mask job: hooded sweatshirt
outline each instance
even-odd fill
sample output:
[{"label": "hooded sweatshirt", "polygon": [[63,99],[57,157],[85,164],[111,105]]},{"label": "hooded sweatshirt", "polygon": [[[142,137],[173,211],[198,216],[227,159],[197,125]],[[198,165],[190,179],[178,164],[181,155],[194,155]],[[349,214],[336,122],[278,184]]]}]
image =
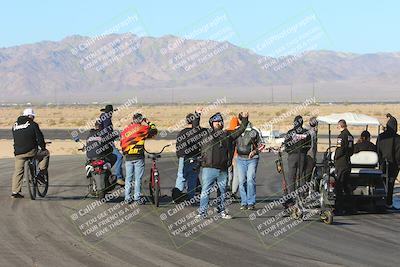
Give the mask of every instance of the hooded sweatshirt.
[{"label": "hooded sweatshirt", "polygon": [[300,151],[302,153],[307,153],[307,152],[310,148],[311,138],[307,130],[303,128],[303,120],[301,117],[297,116],[294,121],[294,127],[290,130],[287,133],[285,137],[284,144],[285,149],[288,154],[297,153]]},{"label": "hooded sweatshirt", "polygon": [[43,135],[39,127],[39,125],[27,116],[20,116],[15,123],[12,128],[13,137],[14,141],[14,154],[19,155],[24,154],[34,149],[38,149],[38,146],[44,150],[46,149]]},{"label": "hooded sweatshirt", "polygon": [[387,160],[391,164],[396,166],[400,165],[400,137],[397,133],[397,121],[394,117],[390,117],[386,125],[386,129],[383,133],[379,134],[377,141],[377,149],[379,160],[381,165]]}]

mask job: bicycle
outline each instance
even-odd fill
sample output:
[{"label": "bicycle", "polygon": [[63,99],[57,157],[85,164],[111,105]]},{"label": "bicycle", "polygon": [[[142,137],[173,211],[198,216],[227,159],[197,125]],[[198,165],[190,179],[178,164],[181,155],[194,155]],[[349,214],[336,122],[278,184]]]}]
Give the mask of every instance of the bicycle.
[{"label": "bicycle", "polygon": [[163,147],[161,151],[157,153],[152,152],[148,152],[145,148],[144,151],[148,154],[147,158],[152,159],[152,166],[150,170],[149,190],[150,194],[150,199],[152,203],[158,207],[159,207],[160,197],[161,197],[160,182],[160,178],[156,163],[158,158],[161,158],[161,154],[162,154],[165,148],[170,146],[170,144],[168,144]]},{"label": "bicycle", "polygon": [[[31,200],[35,200],[37,194],[41,197],[45,197],[47,193],[49,185],[49,177],[47,172],[43,177],[43,179],[37,179],[39,173],[38,160],[34,157],[32,157],[25,162],[24,171],[24,176],[26,180],[28,183],[28,189]],[[46,144],[51,144],[51,142],[46,142]]]}]

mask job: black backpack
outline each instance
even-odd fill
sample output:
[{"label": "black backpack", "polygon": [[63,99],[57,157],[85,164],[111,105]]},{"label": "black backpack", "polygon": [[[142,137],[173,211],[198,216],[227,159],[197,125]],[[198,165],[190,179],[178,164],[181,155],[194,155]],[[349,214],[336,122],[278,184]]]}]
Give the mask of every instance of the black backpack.
[{"label": "black backpack", "polygon": [[237,147],[237,151],[239,155],[249,155],[251,151],[257,148],[257,145],[255,144],[258,133],[255,129],[251,129],[251,131],[245,131],[236,141]]}]

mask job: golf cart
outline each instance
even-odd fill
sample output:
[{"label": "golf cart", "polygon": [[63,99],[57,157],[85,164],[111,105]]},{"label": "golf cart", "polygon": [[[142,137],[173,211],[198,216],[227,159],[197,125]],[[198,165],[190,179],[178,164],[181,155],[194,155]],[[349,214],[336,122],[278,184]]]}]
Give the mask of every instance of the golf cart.
[{"label": "golf cart", "polygon": [[[384,173],[379,167],[378,153],[370,151],[362,151],[351,156],[351,172],[346,182],[351,195],[343,196],[343,202],[346,207],[356,211],[362,206],[367,205],[376,211],[380,212],[385,210],[387,186],[387,180],[387,169]],[[367,131],[369,126],[377,127],[378,136],[380,132],[380,124],[377,119],[363,114],[346,113],[340,114],[333,114],[326,116],[319,116],[317,119],[319,125],[328,125],[328,147],[324,153],[322,161],[316,163],[311,177],[317,186],[313,190],[318,190],[320,194],[320,202],[321,208],[329,208],[334,209],[336,200],[335,190],[335,180],[336,176],[334,162],[335,145],[332,145],[331,136],[331,125],[337,125],[339,120],[344,119],[349,127],[353,126],[364,127]]]}]

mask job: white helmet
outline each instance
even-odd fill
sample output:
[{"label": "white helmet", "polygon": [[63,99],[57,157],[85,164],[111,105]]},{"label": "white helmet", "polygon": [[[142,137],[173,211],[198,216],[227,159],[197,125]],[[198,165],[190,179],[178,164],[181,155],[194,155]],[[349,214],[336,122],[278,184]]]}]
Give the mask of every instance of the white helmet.
[{"label": "white helmet", "polygon": [[26,108],[28,109],[24,109],[23,114],[23,116],[31,116],[35,117],[35,113],[32,108]]}]

